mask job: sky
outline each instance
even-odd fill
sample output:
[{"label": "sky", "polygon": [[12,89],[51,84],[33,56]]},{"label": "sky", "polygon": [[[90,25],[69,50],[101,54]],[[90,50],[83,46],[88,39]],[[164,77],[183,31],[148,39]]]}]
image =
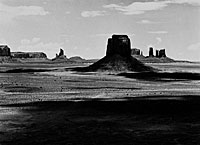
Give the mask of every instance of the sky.
[{"label": "sky", "polygon": [[11,49],[11,51],[23,51],[27,52],[34,51],[45,52],[49,58],[53,58],[58,53],[60,48],[64,49],[65,53],[68,58],[74,56],[80,56],[84,58],[100,58],[104,56],[106,51],[107,39],[113,35],[111,34],[127,34],[131,40],[131,47],[141,49],[144,55],[148,55],[148,48],[151,46],[156,49],[166,49],[167,56],[174,59],[196,61],[200,61],[200,0],[0,0],[0,44],[7,44]]}]

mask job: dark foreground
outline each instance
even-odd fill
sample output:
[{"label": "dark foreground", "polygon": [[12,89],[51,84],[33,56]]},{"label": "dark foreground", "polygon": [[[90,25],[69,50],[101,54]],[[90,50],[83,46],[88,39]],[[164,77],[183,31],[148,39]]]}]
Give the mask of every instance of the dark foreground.
[{"label": "dark foreground", "polygon": [[0,144],[57,144],[80,145],[128,145],[126,144],[135,145],[152,145],[156,144],[163,145],[195,145],[200,144],[200,96],[183,96],[175,97],[165,96],[151,97],[141,97],[130,99],[126,99],[123,101],[113,101],[89,100],[78,102],[65,101],[53,102],[38,102],[32,103],[2,106],[2,108],[7,108],[13,110],[18,110],[18,114],[4,115],[4,117],[0,117],[0,121],[3,125],[1,127],[2,129],[4,125],[11,130],[5,130],[0,132]]}]

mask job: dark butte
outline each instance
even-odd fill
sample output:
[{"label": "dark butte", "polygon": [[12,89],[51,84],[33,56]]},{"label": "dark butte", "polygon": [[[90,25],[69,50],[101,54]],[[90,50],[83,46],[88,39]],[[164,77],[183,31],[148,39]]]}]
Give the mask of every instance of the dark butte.
[{"label": "dark butte", "polygon": [[124,57],[128,57],[131,56],[131,45],[130,40],[127,35],[113,35],[111,39],[110,37],[108,40],[107,49],[106,56],[111,56],[115,54],[116,54],[120,55]]},{"label": "dark butte", "polygon": [[11,56],[10,48],[6,45],[0,45],[0,56]]},{"label": "dark butte", "polygon": [[83,71],[115,71],[113,72],[120,71],[134,71],[138,72],[143,71],[150,71],[154,70],[152,68],[145,65],[141,62],[135,58],[131,56],[131,44],[130,40],[127,35],[113,35],[111,36],[113,37],[108,39],[107,47],[106,56],[101,59],[88,67],[80,69],[78,70]]}]

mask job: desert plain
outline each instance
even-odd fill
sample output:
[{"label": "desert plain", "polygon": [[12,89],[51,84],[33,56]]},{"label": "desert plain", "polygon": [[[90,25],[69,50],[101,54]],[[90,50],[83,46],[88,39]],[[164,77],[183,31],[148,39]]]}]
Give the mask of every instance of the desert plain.
[{"label": "desert plain", "polygon": [[127,73],[99,72],[81,72],[73,71],[73,67],[84,66],[89,64],[70,64],[66,63],[54,64],[28,64],[12,64],[1,64],[0,83],[0,144],[83,144],[87,145],[104,144],[144,144],[177,144],[200,144],[200,63],[153,63],[145,64],[160,70],[157,74],[125,72]]}]

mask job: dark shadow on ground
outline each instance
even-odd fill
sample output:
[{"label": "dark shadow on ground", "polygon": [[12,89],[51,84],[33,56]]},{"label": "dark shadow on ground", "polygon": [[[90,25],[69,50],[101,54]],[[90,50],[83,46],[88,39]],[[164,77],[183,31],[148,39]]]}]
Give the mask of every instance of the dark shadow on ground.
[{"label": "dark shadow on ground", "polygon": [[4,91],[7,92],[16,92],[29,93],[33,93],[38,92],[42,89],[38,87],[34,87],[20,86],[6,86],[5,88],[4,86]]},{"label": "dark shadow on ground", "polygon": [[0,71],[0,73],[29,73],[40,72],[44,72],[58,70],[56,69],[35,69],[37,68],[27,69],[20,68],[18,69],[13,69],[2,71]]},{"label": "dark shadow on ground", "polygon": [[93,89],[91,90],[95,89],[93,90],[100,89],[117,89],[122,90],[126,89],[133,90],[139,90],[142,88],[130,87],[106,87],[108,86],[102,87],[96,87],[90,86],[86,86],[84,87],[73,87],[73,89],[80,89],[85,90],[89,90]]},{"label": "dark shadow on ground", "polygon": [[91,99],[89,98],[81,99],[82,101],[46,101],[33,102],[29,103],[15,104],[2,105],[0,106],[13,107],[33,107],[33,106],[38,108],[45,109],[57,110],[65,108],[82,108],[84,109],[89,108],[93,110],[99,110],[108,112],[125,113],[156,113],[176,113],[180,114],[182,113],[200,111],[200,96],[194,95],[186,95],[178,96],[180,95],[174,96],[169,96],[157,95],[159,96],[155,96],[133,97],[127,97],[119,98],[119,100],[123,99],[123,101],[108,101],[104,98]]},{"label": "dark shadow on ground", "polygon": [[128,78],[138,79],[139,80],[156,81],[161,81],[165,82],[176,81],[193,80],[200,80],[200,74],[198,73],[179,72],[170,73],[168,72],[139,72],[137,73],[121,73],[117,75],[120,76],[124,76]]},{"label": "dark shadow on ground", "polygon": [[[6,139],[1,138],[0,141],[1,145],[8,144],[52,144],[89,145],[120,145],[124,144],[129,145],[145,145],[149,144],[176,145],[182,144],[183,145],[189,145],[200,144],[200,139],[199,135],[200,129],[200,96],[149,96],[151,97],[127,98],[123,101],[103,101],[92,99],[78,102],[68,101],[64,101],[38,102],[22,104],[4,105],[4,107],[14,107],[21,108],[23,113],[30,116],[28,119],[21,122],[22,130],[11,134],[8,133],[7,136],[2,133],[0,135]],[[20,122],[14,125],[20,125]]]}]

